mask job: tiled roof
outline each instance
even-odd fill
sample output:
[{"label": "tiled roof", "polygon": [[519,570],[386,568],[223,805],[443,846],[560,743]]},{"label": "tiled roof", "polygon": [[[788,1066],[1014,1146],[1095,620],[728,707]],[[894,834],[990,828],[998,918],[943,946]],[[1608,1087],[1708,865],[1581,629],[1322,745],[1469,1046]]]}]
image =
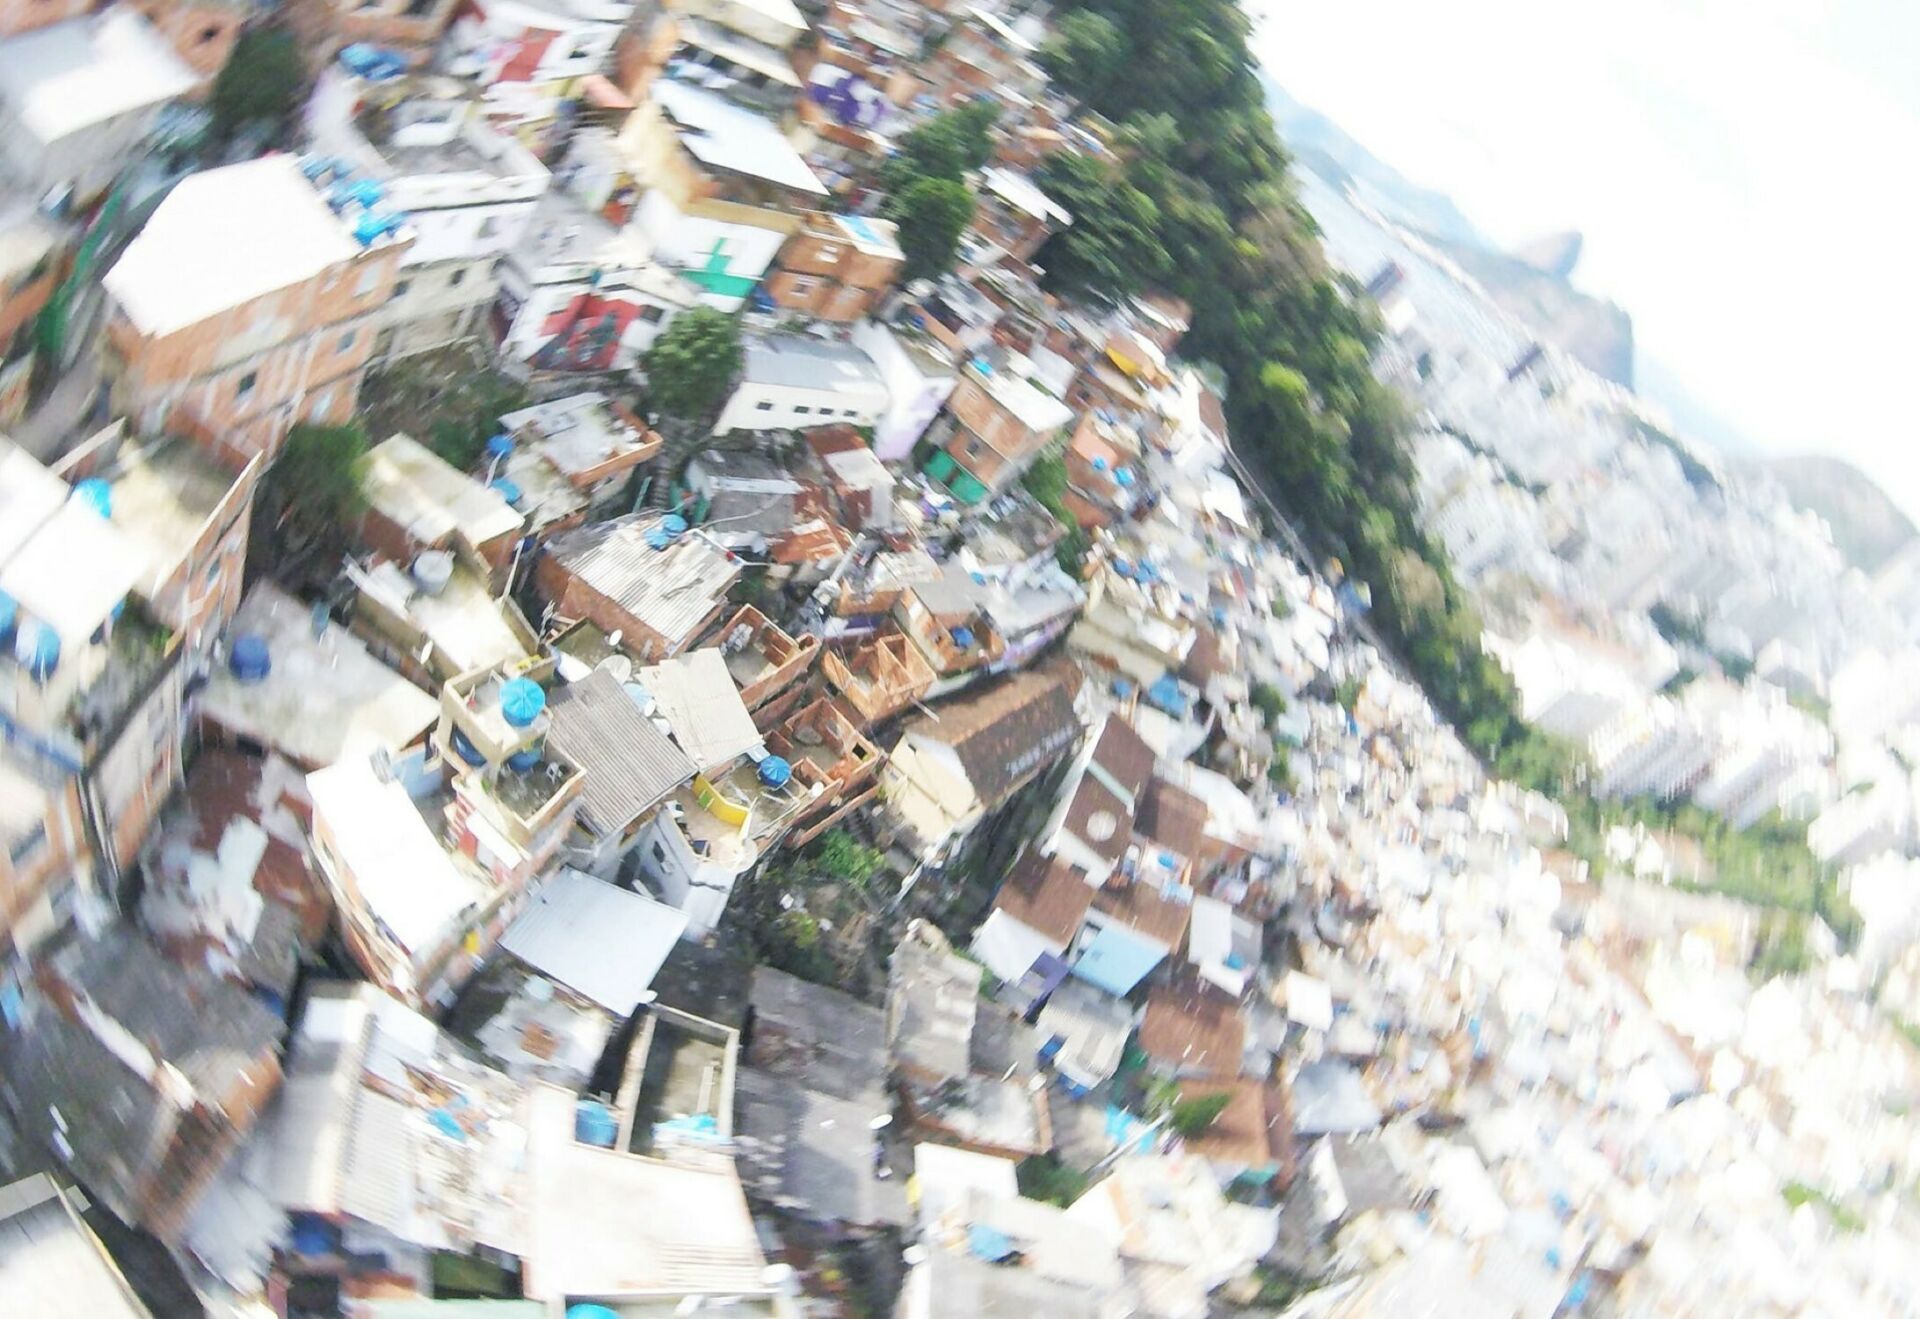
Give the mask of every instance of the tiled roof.
[{"label": "tiled roof", "polygon": [[1081,730],[1073,702],[1082,678],[1071,662],[1061,661],[1007,677],[980,692],[941,705],[935,715],[915,720],[909,731],[914,735],[950,746],[960,760],[978,799],[991,810],[1073,745]]},{"label": "tiled roof", "polygon": [[1185,939],[1192,910],[1191,900],[1164,896],[1155,885],[1142,881],[1104,886],[1094,895],[1093,907],[1145,935],[1178,950]]},{"label": "tiled roof", "polygon": [[612,674],[597,670],[584,679],[556,690],[549,699],[553,718],[546,742],[553,752],[584,775],[581,814],[590,828],[604,836],[622,831],[695,772],[686,755],[642,714],[638,706]]},{"label": "tiled roof", "polygon": [[1119,797],[1095,774],[1088,773],[1080,779],[1070,800],[1064,822],[1065,828],[1105,860],[1111,862],[1119,861],[1130,844],[1133,827],[1133,815],[1126,802]]},{"label": "tiled roof", "polygon": [[1136,805],[1152,774],[1156,758],[1153,748],[1122,718],[1109,716],[1095,745],[1092,761],[1099,766],[1133,797]]},{"label": "tiled roof", "polygon": [[1065,862],[1044,856],[1036,849],[1030,848],[1016,861],[997,894],[993,907],[1057,943],[1066,945],[1079,930],[1095,892],[1078,870]]},{"label": "tiled roof", "polygon": [[1180,1085],[1180,1100],[1187,1101],[1224,1093],[1230,1101],[1206,1131],[1183,1139],[1186,1150],[1210,1161],[1256,1168],[1269,1167],[1290,1168],[1293,1160],[1292,1125],[1284,1091],[1278,1082],[1263,1083],[1250,1077],[1226,1081],[1193,1081]]},{"label": "tiled roof", "polygon": [[1188,976],[1178,982],[1158,986],[1151,992],[1138,1034],[1139,1045],[1156,1063],[1198,1075],[1231,1079],[1239,1074],[1246,1027],[1238,1003],[1221,992],[1203,986]]},{"label": "tiled roof", "polygon": [[1198,858],[1204,845],[1208,808],[1203,800],[1179,787],[1156,778],[1149,783],[1143,794],[1136,816],[1136,826],[1141,834],[1189,859]]}]

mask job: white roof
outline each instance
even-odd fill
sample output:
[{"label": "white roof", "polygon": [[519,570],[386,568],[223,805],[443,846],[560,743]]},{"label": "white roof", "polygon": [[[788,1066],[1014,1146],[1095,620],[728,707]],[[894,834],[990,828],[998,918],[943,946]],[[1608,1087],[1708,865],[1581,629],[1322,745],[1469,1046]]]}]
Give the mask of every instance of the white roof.
[{"label": "white roof", "polygon": [[698,160],[719,169],[754,176],[792,189],[822,195],[828,191],[802,157],[773,124],[711,92],[663,77],[653,84],[650,95],[678,128],[681,142]]},{"label": "white roof", "polygon": [[653,698],[688,758],[703,772],[722,767],[764,742],[745,705],[720,650],[712,647],[691,652],[636,671],[635,678]]},{"label": "white roof", "polygon": [[369,761],[354,757],[310,774],[307,780],[316,822],[324,821],[337,853],[367,909],[409,953],[431,948],[460,914],[486,898],[485,887],[454,865],[400,782],[378,778]]},{"label": "white roof", "polygon": [[55,143],[80,130],[135,111],[164,104],[191,91],[198,78],[137,11],[117,7],[97,17],[72,19],[0,42],[0,95],[29,133],[46,145]]},{"label": "white roof", "polygon": [[624,1018],[638,1006],[687,925],[687,914],[638,892],[626,890],[572,868],[563,868],[533,899],[500,940],[503,947],[535,969]]},{"label": "white roof", "polygon": [[106,1252],[60,1187],[45,1173],[0,1187],[0,1302],[11,1315],[88,1316],[92,1319],[140,1319],[148,1315]]},{"label": "white roof", "polygon": [[1052,199],[1028,176],[998,167],[990,167],[983,172],[982,179],[990,191],[1012,205],[1037,219],[1062,225],[1071,225],[1072,214]]},{"label": "white roof", "polygon": [[305,766],[318,767],[378,750],[395,751],[408,746],[438,719],[438,701],[371,656],[346,628],[331,624],[317,639],[313,633],[313,609],[263,581],[251,588],[235,618],[229,635],[259,634],[269,643],[270,676],[256,682],[239,682],[224,665],[216,665],[201,700],[202,713],[223,727],[282,751]]},{"label": "white roof", "polygon": [[989,395],[1031,431],[1043,433],[1059,429],[1074,419],[1075,414],[1067,404],[1047,394],[1028,380],[1012,374],[998,371],[980,376]]},{"label": "white roof", "polygon": [[70,488],[29,453],[0,437],[0,564],[6,563],[67,500]]},{"label": "white roof", "polygon": [[104,279],[105,287],[139,329],[148,334],[166,334],[307,279],[353,259],[362,249],[303,174],[292,155],[276,155],[192,174],[176,185]]},{"label": "white roof", "polygon": [[1333,1021],[1333,1005],[1330,987],[1323,981],[1298,971],[1289,971],[1285,981],[1285,994],[1287,1014],[1291,1020],[1309,1028],[1325,1032],[1331,1028]]},{"label": "white roof", "polygon": [[749,10],[762,17],[792,28],[797,32],[805,32],[808,26],[806,18],[792,0],[732,0],[740,8]]},{"label": "white roof", "polygon": [[918,1192],[921,1221],[928,1224],[951,1210],[963,1206],[976,1194],[991,1199],[1011,1199],[1019,1195],[1015,1161],[960,1148],[924,1143],[914,1146],[914,1179]]},{"label": "white roof", "polygon": [[575,1094],[554,1085],[533,1086],[528,1149],[527,1246],[523,1253],[525,1295],[542,1302],[580,1296],[611,1298],[662,1295],[763,1293],[765,1262],[742,1188],[729,1158],[698,1164],[665,1161],[579,1144],[574,1138]]},{"label": "white roof", "polygon": [[495,489],[456,468],[406,434],[395,434],[371,450],[362,484],[371,507],[407,531],[408,535],[423,544],[440,545],[456,530],[475,546],[519,530],[523,518]]},{"label": "white roof", "polygon": [[127,597],[139,581],[148,558],[139,545],[80,499],[67,499],[0,566],[0,590],[13,597],[27,615],[52,626],[66,645],[83,643],[108,618],[115,605]]}]

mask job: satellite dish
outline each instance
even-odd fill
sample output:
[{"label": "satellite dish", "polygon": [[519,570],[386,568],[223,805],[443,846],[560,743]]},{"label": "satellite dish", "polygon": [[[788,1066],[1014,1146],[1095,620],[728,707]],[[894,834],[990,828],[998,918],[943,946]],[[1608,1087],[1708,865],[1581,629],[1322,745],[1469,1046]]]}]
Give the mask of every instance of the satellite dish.
[{"label": "satellite dish", "polygon": [[614,654],[606,657],[596,666],[596,670],[605,672],[624,685],[632,679],[633,665],[631,659],[623,654]]},{"label": "satellite dish", "polygon": [[1118,820],[1111,811],[1100,810],[1093,813],[1088,819],[1086,828],[1089,841],[1096,842],[1103,842],[1114,837],[1118,827]]}]

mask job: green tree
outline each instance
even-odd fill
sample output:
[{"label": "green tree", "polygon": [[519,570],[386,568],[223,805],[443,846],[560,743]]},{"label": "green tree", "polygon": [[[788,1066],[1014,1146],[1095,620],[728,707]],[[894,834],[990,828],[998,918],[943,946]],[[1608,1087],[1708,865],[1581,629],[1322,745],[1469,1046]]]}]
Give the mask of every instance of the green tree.
[{"label": "green tree", "polygon": [[1061,152],[1049,158],[1040,172],[1039,185],[1073,216],[1073,223],[1053,234],[1038,257],[1051,289],[1086,300],[1115,301],[1159,283],[1169,271],[1168,255],[1160,240],[1160,210],[1148,195],[1132,185],[1117,167],[1089,156]]},{"label": "green tree", "polygon": [[936,277],[951,269],[961,235],[965,232],[975,213],[975,200],[964,184],[948,178],[920,178],[889,198],[885,208],[886,217],[900,225],[898,241],[906,259],[901,276],[907,281]]},{"label": "green tree", "polygon": [[1271,731],[1279,718],[1287,709],[1287,702],[1283,693],[1276,687],[1264,681],[1257,681],[1250,685],[1250,702],[1260,711],[1265,725]]},{"label": "green tree", "polygon": [[743,360],[737,321],[714,309],[701,307],[685,312],[675,318],[644,357],[650,403],[666,414],[687,421],[698,420],[711,412],[724,399]]},{"label": "green tree", "polygon": [[835,878],[863,888],[883,866],[885,856],[876,849],[864,845],[843,829],[830,829],[819,840],[816,859],[821,869]]},{"label": "green tree", "polygon": [[968,171],[981,168],[992,155],[992,129],[999,111],[991,102],[980,101],[940,113],[902,137],[893,156],[882,166],[881,183],[888,192],[897,194],[923,179],[940,179],[961,183]]},{"label": "green tree", "polygon": [[306,88],[306,72],[295,37],[284,30],[258,27],[242,33],[216,79],[209,101],[215,135],[224,141],[244,127],[256,126],[279,130],[289,124]]},{"label": "green tree", "polygon": [[1039,53],[1039,63],[1053,76],[1069,75],[1077,81],[1106,85],[1120,72],[1128,50],[1128,39],[1113,22],[1102,14],[1088,10],[1075,10],[1067,13],[1059,22]]},{"label": "green tree", "polygon": [[266,471],[259,494],[260,526],[271,528],[271,534],[252,536],[256,566],[296,581],[308,568],[324,563],[337,571],[338,559],[367,503],[362,483],[370,445],[359,425],[330,426],[302,423],[292,427],[275,461]]},{"label": "green tree", "polygon": [[1168,1124],[1182,1137],[1196,1137],[1209,1129],[1230,1103],[1231,1096],[1225,1092],[1180,1099],[1173,1104]]}]

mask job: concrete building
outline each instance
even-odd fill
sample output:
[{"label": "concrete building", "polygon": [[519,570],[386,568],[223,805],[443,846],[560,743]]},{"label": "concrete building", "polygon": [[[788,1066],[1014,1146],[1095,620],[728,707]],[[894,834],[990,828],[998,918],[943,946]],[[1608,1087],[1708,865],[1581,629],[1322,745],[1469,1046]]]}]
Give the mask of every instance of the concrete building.
[{"label": "concrete building", "polygon": [[645,660],[660,660],[684,651],[719,620],[729,587],[740,571],[731,554],[718,548],[698,532],[675,534],[663,526],[665,514],[644,512],[580,528],[553,538],[535,565],[535,580],[541,594],[563,618],[589,620],[607,634],[619,634],[625,650]]},{"label": "concrete building", "polygon": [[716,421],[713,431],[799,429],[828,424],[871,425],[885,412],[891,397],[873,361],[856,347],[797,335],[771,335],[746,342],[741,379]]},{"label": "concrete building", "polygon": [[312,149],[349,166],[354,180],[372,179],[382,187],[382,204],[406,214],[415,240],[403,258],[392,298],[376,313],[377,355],[384,358],[422,351],[477,334],[499,291],[498,263],[521,243],[550,184],[548,170],[522,144],[485,123],[479,102],[465,86],[441,77],[365,80],[336,61],[323,72],[306,109]]},{"label": "concrete building", "polygon": [[943,409],[959,380],[947,351],[928,338],[868,319],[854,324],[849,340],[875,363],[889,396],[887,409],[874,424],[874,453],[885,462],[903,462]]},{"label": "concrete building", "polygon": [[618,83],[634,101],[645,101],[656,78],[671,63],[682,75],[703,78],[730,99],[775,117],[792,110],[799,96],[802,81],[795,67],[794,46],[809,30],[807,19],[791,0],[669,0],[639,13],[618,47]]},{"label": "concrete building", "polygon": [[99,197],[146,146],[165,107],[193,91],[197,76],[138,11],[117,6],[96,18],[73,18],[0,40],[0,158],[10,184],[35,197],[48,196],[79,208]]},{"label": "concrete building", "polygon": [[412,237],[400,213],[350,204],[337,213],[293,156],[277,155],[194,174],[173,189],[104,279],[113,309],[107,328],[107,367],[114,402],[144,429],[159,431],[186,424],[211,433],[212,442],[243,456],[275,453],[296,422],[341,423],[352,417],[376,337],[375,316],[390,302]]},{"label": "concrete building", "polygon": [[459,6],[456,0],[294,0],[286,6],[289,22],[298,35],[310,68],[319,69],[333,61],[343,47],[360,43],[396,53],[416,69],[431,62],[440,41]]}]

